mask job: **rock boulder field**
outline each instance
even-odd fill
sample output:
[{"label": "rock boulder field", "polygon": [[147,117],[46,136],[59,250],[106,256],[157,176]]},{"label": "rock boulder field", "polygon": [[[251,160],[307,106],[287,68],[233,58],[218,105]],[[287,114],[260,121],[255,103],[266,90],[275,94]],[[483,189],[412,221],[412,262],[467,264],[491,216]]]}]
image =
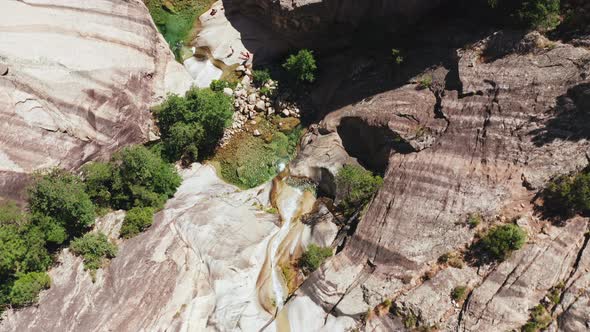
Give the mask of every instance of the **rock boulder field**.
[{"label": "rock boulder field", "polygon": [[176,62],[166,43],[155,27],[146,8],[140,0],[126,1],[116,0],[95,2],[27,0],[23,1],[3,1],[0,6],[2,14],[0,25],[0,69],[6,68],[7,73],[0,75],[0,196],[16,197],[28,175],[38,169],[56,166],[71,169],[99,156],[108,154],[123,146],[148,140],[152,125],[149,107],[160,100],[167,92],[184,92],[190,84],[190,77],[181,65]]}]

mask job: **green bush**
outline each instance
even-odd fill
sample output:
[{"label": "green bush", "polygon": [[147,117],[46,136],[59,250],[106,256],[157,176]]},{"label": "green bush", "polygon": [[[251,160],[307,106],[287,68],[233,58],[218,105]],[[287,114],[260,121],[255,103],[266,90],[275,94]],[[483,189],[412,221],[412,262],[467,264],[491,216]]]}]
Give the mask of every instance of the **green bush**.
[{"label": "green bush", "polygon": [[298,53],[290,55],[287,59],[283,66],[283,67],[292,77],[301,82],[313,82],[315,79],[315,74],[317,67],[315,59],[312,51],[305,49],[301,49]]},{"label": "green bush", "polygon": [[526,25],[533,28],[542,29],[554,29],[560,22],[560,0],[529,0],[523,2],[521,8],[518,12],[519,19]]},{"label": "green bush", "polygon": [[467,287],[463,286],[458,286],[454,288],[451,293],[451,296],[456,302],[460,302],[464,300],[467,294]]},{"label": "green bush", "polygon": [[483,220],[482,216],[478,213],[470,213],[467,219],[467,224],[468,224],[470,228],[475,228],[479,225],[480,225]]},{"label": "green bush", "polygon": [[543,192],[544,206],[548,212],[568,217],[576,213],[580,213],[586,215],[590,213],[590,169],[585,169],[577,174],[560,176],[550,182]]},{"label": "green bush", "polygon": [[86,191],[93,202],[100,207],[109,207],[111,200],[111,189],[115,175],[115,171],[112,164],[103,162],[92,162],[82,166],[82,176],[86,187]]},{"label": "green bush", "polygon": [[235,89],[237,84],[238,83],[231,83],[225,80],[213,80],[210,84],[210,89],[215,92],[223,92],[224,89],[227,88]]},{"label": "green bush", "polygon": [[38,302],[38,295],[41,290],[47,289],[50,287],[51,281],[50,277],[44,272],[33,272],[25,274],[18,277],[11,288],[10,293],[8,297],[11,304],[16,307],[20,307],[32,304]]},{"label": "green bush", "polygon": [[396,64],[399,65],[403,64],[404,58],[402,55],[400,50],[394,48],[390,51],[392,51],[392,55]]},{"label": "green bush", "polygon": [[522,332],[536,332],[544,329],[548,327],[552,320],[551,316],[547,310],[543,305],[539,304],[532,309],[531,312],[529,321],[522,327]]},{"label": "green bush", "polygon": [[267,69],[263,69],[261,70],[254,70],[253,73],[253,81],[256,85],[261,86],[272,79],[270,73]]},{"label": "green bush", "polygon": [[321,247],[314,244],[310,244],[307,249],[303,254],[299,261],[299,265],[306,273],[310,273],[318,269],[325,260],[333,255],[332,249],[328,247]]},{"label": "green bush", "polygon": [[421,77],[418,82],[418,85],[420,89],[426,89],[431,87],[432,85],[432,76],[428,75],[425,75]]},{"label": "green bush", "polygon": [[510,253],[521,248],[526,241],[526,233],[518,226],[514,224],[504,224],[506,225],[497,226],[491,229],[480,241],[481,249],[493,259],[502,260],[508,257]]},{"label": "green bush", "polygon": [[82,237],[74,239],[69,246],[73,254],[83,257],[85,270],[90,270],[92,273],[103,266],[105,260],[116,257],[117,251],[117,246],[109,241],[106,235],[102,233],[87,233]]},{"label": "green bush", "polygon": [[84,183],[77,177],[65,171],[57,169],[54,169],[45,174],[38,175],[35,182],[28,192],[29,209],[34,214],[49,216],[62,227],[66,230],[69,236],[78,236],[94,224],[95,216],[94,206],[89,196],[86,192]]},{"label": "green bush", "polygon": [[350,213],[366,204],[382,185],[383,181],[380,176],[374,176],[371,172],[366,170],[362,167],[357,165],[344,165],[338,172],[336,176],[337,196],[337,200],[345,212]]},{"label": "green bush", "polygon": [[143,146],[136,146],[125,148],[114,155],[112,160],[113,166],[117,171],[114,177],[111,191],[113,207],[127,209],[138,206],[141,207],[148,207],[161,208],[167,199],[173,195],[181,182],[181,178],[176,171],[173,166],[167,163],[159,157]]},{"label": "green bush", "polygon": [[225,128],[231,124],[234,109],[231,97],[225,95],[221,92],[216,92],[209,89],[202,89],[192,88],[182,97],[175,95],[171,95],[160,105],[153,110],[160,129],[163,145],[164,156],[170,161],[175,161],[183,157],[188,162],[195,161],[198,156],[204,156],[211,153],[222,136]]},{"label": "green bush", "polygon": [[121,237],[126,238],[130,238],[135,236],[151,226],[153,220],[154,208],[144,208],[136,207],[128,211],[122,224],[120,233]]}]

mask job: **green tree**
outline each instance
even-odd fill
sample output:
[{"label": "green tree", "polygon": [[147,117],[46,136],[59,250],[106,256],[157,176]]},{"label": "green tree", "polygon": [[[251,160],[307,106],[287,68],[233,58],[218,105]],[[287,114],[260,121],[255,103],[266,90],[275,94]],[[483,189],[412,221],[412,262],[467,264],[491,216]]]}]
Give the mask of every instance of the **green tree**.
[{"label": "green tree", "polygon": [[506,259],[510,254],[512,252],[521,248],[526,241],[526,233],[518,226],[514,224],[506,224],[492,228],[480,241],[481,247],[487,255],[494,259],[501,260],[499,261]]},{"label": "green tree", "polygon": [[45,174],[38,174],[35,182],[28,192],[29,209],[34,214],[50,216],[64,228],[70,236],[78,236],[94,224],[95,216],[94,207],[88,195],[85,191],[85,185],[78,177],[59,169],[53,169]]},{"label": "green tree", "polygon": [[38,295],[41,290],[48,289],[51,284],[51,278],[44,272],[33,272],[24,274],[18,277],[14,283],[10,291],[9,298],[8,296],[10,302],[13,306],[20,307],[32,304],[38,302]]},{"label": "green tree", "polygon": [[328,247],[321,247],[315,244],[310,244],[307,249],[303,254],[299,262],[300,266],[306,273],[310,273],[318,269],[325,260],[333,255],[332,249]]},{"label": "green tree", "polygon": [[315,79],[315,73],[317,69],[316,61],[312,51],[305,49],[301,49],[298,53],[290,55],[285,62],[282,67],[293,77],[299,81],[304,82],[313,82]]},{"label": "green tree", "polygon": [[383,181],[380,176],[374,176],[371,172],[366,170],[362,167],[357,165],[344,165],[338,172],[336,176],[337,196],[337,202],[339,200],[345,212],[350,213],[367,203],[382,185]]},{"label": "green tree", "polygon": [[113,164],[118,170],[119,176],[115,177],[115,181],[113,184],[113,203],[116,208],[130,209],[135,206],[149,206],[157,208],[161,208],[166,200],[173,195],[177,187],[181,184],[181,179],[174,167],[163,160],[145,147],[141,145],[125,148],[116,154],[113,159]]},{"label": "green tree", "polygon": [[71,250],[74,254],[82,257],[84,261],[85,270],[90,270],[93,274],[97,269],[101,268],[106,260],[115,257],[117,253],[117,246],[109,241],[107,237],[104,233],[86,233],[83,237],[77,238],[72,241],[70,247]]},{"label": "green tree", "polygon": [[123,222],[120,233],[121,237],[125,238],[129,238],[133,237],[142,232],[146,229],[152,225],[153,220],[154,208],[143,208],[137,207],[128,211]]},{"label": "green tree", "polygon": [[116,173],[112,166],[112,164],[103,162],[92,162],[82,166],[82,177],[86,186],[86,190],[90,198],[97,206],[104,207],[109,207],[111,200],[111,192],[113,183]]},{"label": "green tree", "polygon": [[164,146],[165,155],[169,160],[174,161],[184,156],[190,161],[195,160],[197,156],[203,156],[211,153],[222,136],[225,128],[231,124],[234,109],[231,97],[227,96],[220,92],[216,92],[209,89],[202,89],[192,88],[182,97],[175,95],[171,95],[159,106],[154,109]]},{"label": "green tree", "polygon": [[523,23],[533,28],[542,29],[554,29],[560,22],[560,0],[529,0],[523,2],[521,8],[518,12],[518,16]]}]

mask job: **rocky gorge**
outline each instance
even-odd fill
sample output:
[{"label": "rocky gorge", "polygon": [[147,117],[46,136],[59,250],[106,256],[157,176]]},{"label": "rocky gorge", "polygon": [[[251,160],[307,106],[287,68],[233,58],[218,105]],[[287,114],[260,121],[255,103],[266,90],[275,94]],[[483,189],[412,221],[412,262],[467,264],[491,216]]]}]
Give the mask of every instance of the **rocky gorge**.
[{"label": "rocky gorge", "polygon": [[[167,92],[182,93],[192,84],[204,84],[229,72],[237,73],[240,85],[223,91],[234,98],[234,124],[225,131],[224,142],[243,130],[257,137],[256,116],[313,117],[300,141],[297,155],[273,181],[245,191],[222,181],[211,165],[195,163],[181,171],[183,184],[154,219],[154,225],[136,238],[119,241],[120,252],[92,283],[80,259],[63,249],[51,271],[52,287],[41,294],[38,305],[3,313],[0,331],[415,331],[519,331],[531,318],[531,311],[541,303],[549,307],[547,331],[585,331],[590,329],[590,272],[589,219],[580,214],[557,221],[540,212],[544,201],[539,194],[554,177],[583,169],[588,165],[590,88],[590,31],[582,29],[567,37],[522,30],[481,26],[459,15],[414,25],[446,5],[444,1],[217,1],[200,19],[200,32],[193,42],[196,56],[177,63],[141,1],[106,0],[91,4],[62,1],[25,0],[0,3],[8,14],[0,23],[0,63],[8,69],[0,78],[0,114],[3,130],[0,136],[0,197],[17,199],[32,172],[52,165],[74,170],[89,160],[104,158],[123,146],[157,139],[149,111]],[[316,47],[321,71],[304,104],[270,99],[250,84],[253,69],[295,47]],[[383,175],[383,185],[357,219],[343,220],[324,199],[338,201],[337,173],[343,165],[359,165]],[[501,262],[478,262],[470,250],[488,228],[513,222],[528,234],[525,245]],[[282,273],[311,243],[334,248],[334,254],[315,272],[288,280]],[[392,44],[366,46],[372,38],[352,39],[351,33],[384,18],[395,22],[382,31],[413,30],[392,38]],[[117,239],[124,212],[114,211],[98,219],[96,228]],[[391,47],[403,48],[404,62],[398,65],[391,57]],[[293,183],[292,179],[311,181],[317,189],[310,191]],[[451,295],[458,286],[465,287],[462,299]],[[477,226],[468,224],[470,215],[482,216]],[[441,257],[460,257],[458,264]],[[558,302],[548,304],[554,291]]]}]

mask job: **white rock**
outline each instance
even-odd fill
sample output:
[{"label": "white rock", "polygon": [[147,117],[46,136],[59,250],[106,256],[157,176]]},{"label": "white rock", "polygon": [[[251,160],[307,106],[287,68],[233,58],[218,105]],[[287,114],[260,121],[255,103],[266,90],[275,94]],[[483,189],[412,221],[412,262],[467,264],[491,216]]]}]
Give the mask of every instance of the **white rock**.
[{"label": "white rock", "polygon": [[251,124],[254,125],[257,123],[255,120],[250,121]]},{"label": "white rock", "polygon": [[243,65],[239,65],[235,70],[237,72],[245,72],[246,70],[246,69]]},{"label": "white rock", "polygon": [[233,94],[233,90],[230,88],[227,87],[223,89],[223,93],[228,96],[232,96]]},{"label": "white rock", "polygon": [[249,87],[251,83],[251,80],[249,76],[244,76],[244,77],[241,82],[245,87]]},{"label": "white rock", "polygon": [[261,100],[256,103],[256,109],[260,111],[264,111],[266,107],[265,103],[263,103],[265,102]]},{"label": "white rock", "polygon": [[284,116],[289,117],[290,115],[290,113],[288,109],[284,109],[282,112],[282,113]]},{"label": "white rock", "polygon": [[253,135],[256,136],[256,137],[261,135],[260,131],[257,129],[255,131],[254,129]]},{"label": "white rock", "polygon": [[257,100],[257,98],[256,94],[253,93],[248,96],[248,103],[252,105],[256,104]]}]

